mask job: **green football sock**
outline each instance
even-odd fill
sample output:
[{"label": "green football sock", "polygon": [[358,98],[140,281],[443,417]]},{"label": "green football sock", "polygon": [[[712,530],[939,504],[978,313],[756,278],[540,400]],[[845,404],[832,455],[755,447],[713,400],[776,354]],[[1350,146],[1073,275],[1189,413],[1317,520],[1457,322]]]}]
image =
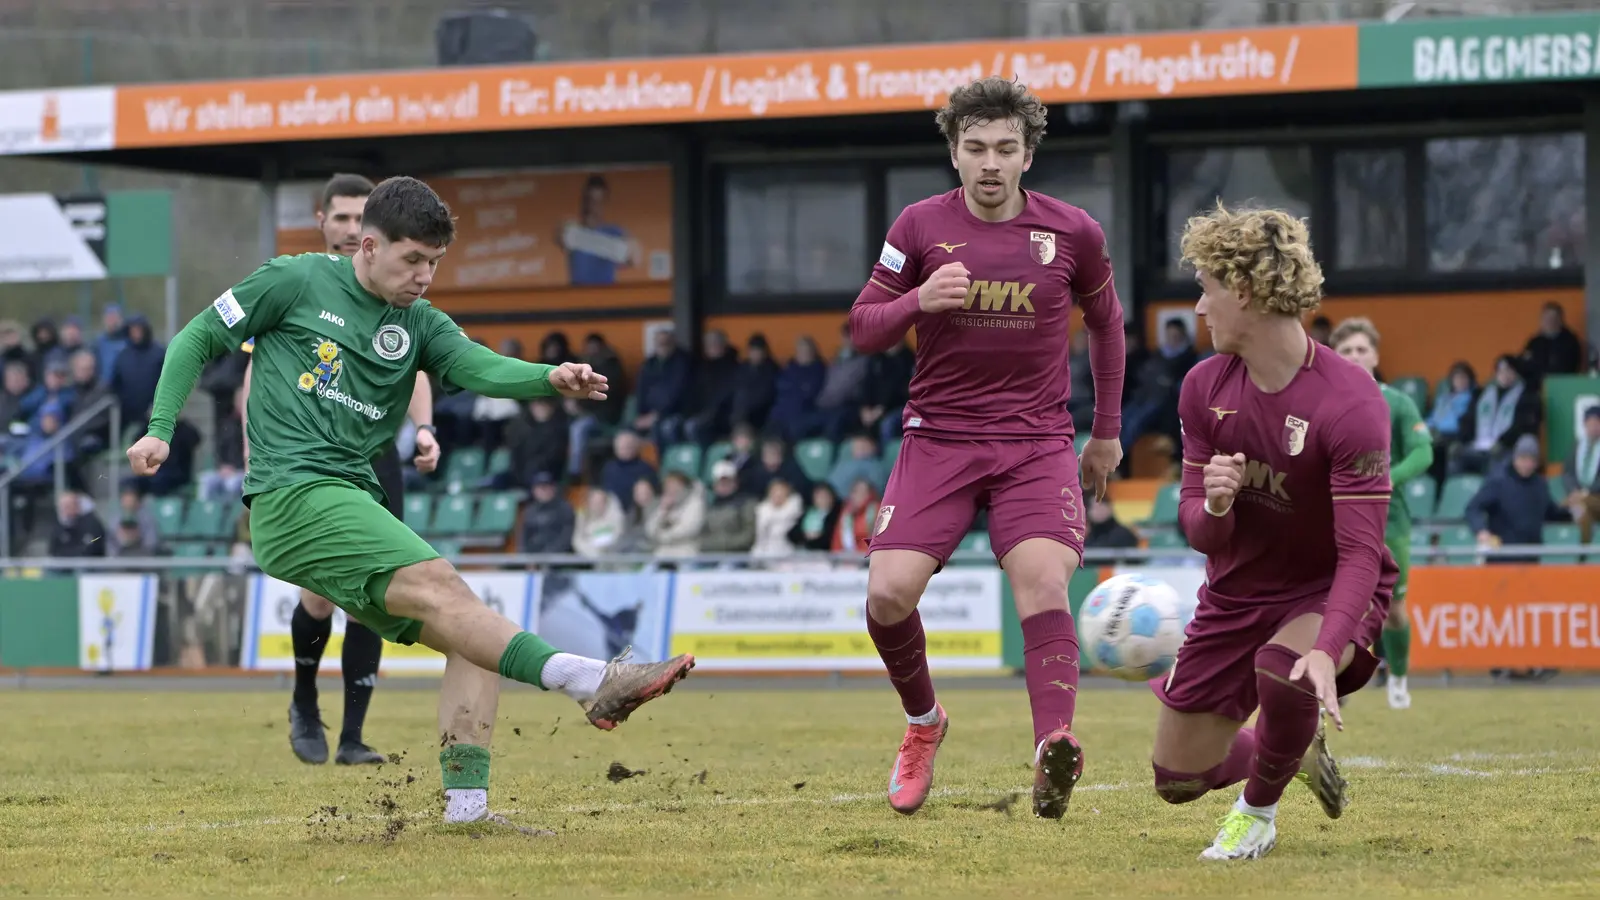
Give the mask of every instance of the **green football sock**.
[{"label": "green football sock", "polygon": [[1406,677],[1408,670],[1409,653],[1411,630],[1409,624],[1401,628],[1383,628],[1381,635],[1381,641],[1390,672],[1397,677]]},{"label": "green football sock", "polygon": [[499,660],[499,673],[504,677],[547,690],[540,677],[547,662],[560,652],[532,632],[521,632],[512,638]]},{"label": "green football sock", "polygon": [[489,783],[490,751],[486,748],[469,744],[455,744],[441,751],[440,756],[443,790],[470,789],[487,790]]}]

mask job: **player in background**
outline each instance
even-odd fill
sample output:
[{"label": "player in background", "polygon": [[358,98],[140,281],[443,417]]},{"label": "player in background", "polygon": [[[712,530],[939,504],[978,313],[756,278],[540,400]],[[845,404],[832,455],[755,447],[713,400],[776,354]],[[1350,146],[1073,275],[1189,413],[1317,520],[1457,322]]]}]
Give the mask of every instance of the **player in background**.
[{"label": "player in background", "polygon": [[988,508],[990,545],[1012,585],[1025,643],[1026,681],[1032,714],[1033,808],[1038,817],[1061,818],[1083,768],[1082,749],[1071,731],[1079,677],[1077,635],[1068,604],[1067,582],[1080,563],[1086,524],[1069,412],[1068,325],[1076,302],[1088,327],[1096,402],[1094,424],[1082,461],[1084,477],[1100,496],[1120,460],[1120,404],[1124,371],[1123,318],[1102,228],[1082,209],[1020,187],[1045,131],[1046,108],[1021,85],[993,76],[956,89],[935,117],[963,186],[908,206],[891,226],[878,263],[850,313],[851,340],[862,353],[881,352],[916,330],[916,368],[903,418],[905,441],[886,488],[870,544],[867,626],[909,719],[889,780],[889,805],[905,815],[919,810],[930,791],[936,754],[949,722],[935,697],[918,603],[932,576],[942,568],[970,528],[979,509]]},{"label": "player in background", "polygon": [[[1387,699],[1392,709],[1408,709],[1411,703],[1407,682],[1410,641],[1410,628],[1405,603],[1408,582],[1412,521],[1402,490],[1406,484],[1429,471],[1434,459],[1431,434],[1413,400],[1407,394],[1379,381],[1379,389],[1388,407],[1391,438],[1390,479],[1395,496],[1391,500],[1386,524],[1385,543],[1396,562],[1399,574],[1381,636],[1381,649],[1388,666]],[[1331,347],[1341,356],[1360,366],[1375,378],[1379,362],[1380,333],[1369,319],[1357,316],[1340,322],[1331,334]]]},{"label": "player in background", "polygon": [[[1228,209],[1220,204],[1212,213],[1190,219],[1181,242],[1182,260],[1196,271],[1202,293],[1195,310],[1205,321],[1218,355],[1198,363],[1181,384],[1179,408],[1184,450],[1179,522],[1191,546],[1208,558],[1197,610],[1171,672],[1150,684],[1161,701],[1152,759],[1156,792],[1169,803],[1188,803],[1213,790],[1244,781],[1246,785],[1202,859],[1260,858],[1275,846],[1278,802],[1290,780],[1303,780],[1332,819],[1343,813],[1346,786],[1325,746],[1319,703],[1342,729],[1338,699],[1364,686],[1377,666],[1369,649],[1385,619],[1398,569],[1382,542],[1390,497],[1388,411],[1374,378],[1309,338],[1301,319],[1320,305],[1322,278],[1304,222],[1278,210]],[[1259,709],[1254,729],[1241,727]]]},{"label": "player in background", "polygon": [[151,475],[167,458],[174,423],[204,365],[253,335],[255,380],[247,429],[254,454],[244,482],[256,562],[267,575],[315,591],[391,642],[426,645],[446,656],[438,710],[441,774],[449,823],[488,818],[489,751],[502,677],[562,692],[578,701],[593,725],[609,731],[641,704],[664,693],[694,665],[687,655],[656,664],[611,663],[560,652],[482,603],[440,555],[381,504],[383,493],[370,462],[394,441],[419,368],[438,376],[442,383],[489,397],[523,400],[551,396],[604,400],[607,380],[584,364],[539,365],[503,357],[473,342],[453,321],[422,298],[456,230],[450,210],[426,184],[411,178],[392,178],[377,186],[365,204],[359,250],[352,258],[318,253],[274,258],[220,297],[186,326],[169,344],[147,432],[127,453],[136,475]]},{"label": "player in background", "polygon": [[[317,674],[329,642],[334,603],[303,587],[289,623],[296,676],[289,713],[289,741],[293,752],[302,762],[323,765],[328,760],[328,746],[318,700]],[[384,640],[354,618],[347,618],[341,657],[341,674],[344,684],[344,711],[335,762],[342,765],[381,764],[386,757],[364,743],[363,727],[376,684]],[[317,218],[326,253],[351,256],[359,249],[364,204],[374,188],[372,182],[359,175],[341,174],[333,176],[323,188]],[[424,474],[434,470],[441,454],[432,423],[433,407],[432,390],[426,374],[418,371],[407,414],[417,429],[417,454],[413,464]],[[391,441],[372,464],[384,494],[384,506],[397,518],[404,519],[404,482],[398,448]],[[244,375],[245,407],[250,391],[253,358]],[[242,349],[253,353],[254,338],[245,342]],[[247,428],[247,408],[239,410]],[[249,460],[247,440],[245,459]]]}]

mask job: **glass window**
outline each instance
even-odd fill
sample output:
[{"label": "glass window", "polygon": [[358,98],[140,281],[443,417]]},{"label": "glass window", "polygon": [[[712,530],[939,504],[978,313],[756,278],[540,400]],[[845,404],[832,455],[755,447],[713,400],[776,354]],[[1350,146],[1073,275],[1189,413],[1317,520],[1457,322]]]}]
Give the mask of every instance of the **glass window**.
[{"label": "glass window", "polygon": [[1407,260],[1407,219],[1405,153],[1400,149],[1338,151],[1334,157],[1335,180],[1336,264],[1339,269],[1403,269]]},{"label": "glass window", "polygon": [[891,168],[887,173],[886,190],[886,226],[893,223],[907,206],[932,196],[947,192],[959,186],[959,177],[954,168],[947,163],[943,165],[909,166]]},{"label": "glass window", "polygon": [[1430,268],[1437,272],[1577,269],[1583,265],[1586,228],[1584,202],[1584,141],[1580,133],[1439,139],[1426,143],[1426,225]]},{"label": "glass window", "polygon": [[1063,154],[1037,155],[1030,170],[1022,177],[1024,187],[1081,208],[1090,214],[1110,237],[1112,233],[1112,180],[1110,155],[1106,153]]},{"label": "glass window", "polygon": [[1313,192],[1311,153],[1306,144],[1174,150],[1167,157],[1167,194],[1168,272],[1176,278],[1184,274],[1179,258],[1179,242],[1188,218],[1212,208],[1219,199],[1228,205],[1247,204],[1282,209],[1298,217],[1309,217]]},{"label": "glass window", "polygon": [[726,277],[729,294],[740,295],[857,292],[863,284],[869,261],[865,231],[867,189],[863,177],[794,169],[730,171],[726,181]]}]

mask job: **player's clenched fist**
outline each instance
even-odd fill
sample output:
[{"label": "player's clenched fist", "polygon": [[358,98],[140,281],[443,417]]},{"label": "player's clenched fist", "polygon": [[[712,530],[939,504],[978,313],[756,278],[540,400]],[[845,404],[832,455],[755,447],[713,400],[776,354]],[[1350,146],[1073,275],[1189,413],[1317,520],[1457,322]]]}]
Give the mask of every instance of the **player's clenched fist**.
[{"label": "player's clenched fist", "polygon": [[922,311],[928,313],[946,312],[960,307],[964,304],[971,284],[968,270],[959,261],[943,265],[935,271],[919,289],[919,304]]},{"label": "player's clenched fist", "polygon": [[1229,510],[1243,482],[1244,470],[1246,459],[1244,454],[1214,455],[1202,471],[1208,509],[1212,512],[1219,515]]},{"label": "player's clenched fist", "polygon": [[603,375],[594,371],[591,366],[579,363],[565,363],[551,370],[548,376],[549,382],[562,396],[582,400],[603,400],[607,398],[608,379]]},{"label": "player's clenched fist", "polygon": [[133,473],[138,476],[154,475],[169,456],[169,446],[167,442],[147,434],[129,448],[126,454],[130,462]]}]

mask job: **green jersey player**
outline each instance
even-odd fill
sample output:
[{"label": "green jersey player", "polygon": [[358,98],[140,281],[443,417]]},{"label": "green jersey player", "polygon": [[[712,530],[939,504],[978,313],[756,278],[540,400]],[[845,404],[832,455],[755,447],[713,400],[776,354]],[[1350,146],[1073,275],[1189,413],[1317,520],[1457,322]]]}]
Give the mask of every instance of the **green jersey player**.
[{"label": "green jersey player", "polygon": [[607,381],[585,364],[539,365],[500,356],[468,338],[449,317],[421,298],[456,231],[450,210],[426,184],[412,178],[392,178],[375,187],[365,204],[359,246],[353,257],[317,253],[273,259],[220,297],[176,335],[166,353],[147,433],[127,452],[135,475],[151,475],[166,460],[176,417],[206,363],[255,336],[247,427],[249,456],[243,494],[251,510],[252,543],[258,567],[271,576],[318,593],[391,642],[429,646],[447,657],[438,712],[446,822],[488,819],[489,748],[501,676],[568,694],[583,706],[591,723],[607,731],[686,675],[694,660],[686,655],[656,664],[605,662],[562,653],[480,602],[449,563],[382,505],[383,495],[371,461],[394,442],[420,367],[450,388],[517,400],[548,396],[604,400]]},{"label": "green jersey player", "polygon": [[[1380,390],[1389,407],[1391,428],[1390,469],[1393,497],[1389,505],[1385,542],[1401,570],[1381,637],[1383,654],[1389,669],[1387,691],[1390,707],[1397,709],[1410,708],[1410,697],[1407,683],[1410,631],[1405,603],[1408,586],[1411,520],[1403,489],[1405,484],[1428,471],[1434,459],[1431,436],[1414,401],[1407,394],[1380,382]],[[1333,331],[1330,341],[1337,353],[1375,374],[1378,365],[1380,334],[1370,320],[1358,317],[1344,320]]]}]

